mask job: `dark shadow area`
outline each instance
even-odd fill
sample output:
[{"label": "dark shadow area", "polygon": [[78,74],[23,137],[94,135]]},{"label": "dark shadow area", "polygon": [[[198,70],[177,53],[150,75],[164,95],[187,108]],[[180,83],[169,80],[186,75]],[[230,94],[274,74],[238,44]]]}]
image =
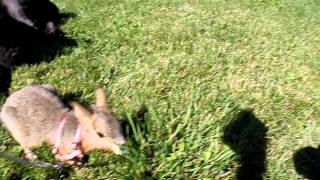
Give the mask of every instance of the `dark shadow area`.
[{"label": "dark shadow area", "polygon": [[293,158],[295,169],[298,173],[299,174],[311,180],[319,180],[320,178],[320,145],[318,148],[310,147],[306,147],[301,149],[294,153]]},{"label": "dark shadow area", "polygon": [[266,158],[267,140],[266,138],[268,129],[266,127],[254,114],[251,110],[242,110],[224,129],[224,133],[222,138],[223,142],[229,146],[236,154],[239,162],[239,167],[237,171],[236,178],[240,180],[262,180],[264,174],[266,170]]},{"label": "dark shadow area", "polygon": [[[49,62],[55,58],[56,56],[60,56],[62,54],[67,54],[71,52],[73,47],[77,47],[77,42],[73,39],[66,37],[64,33],[58,30],[53,34],[48,35],[44,32],[38,30],[16,21],[9,17],[5,17],[0,15],[0,82],[0,94],[7,95],[10,86],[11,80],[11,70],[15,67],[24,64],[30,65],[39,63],[44,61]],[[73,17],[71,16],[67,16],[64,18]]]},{"label": "dark shadow area", "polygon": [[2,94],[6,96],[8,96],[8,90],[10,86],[12,78],[11,74],[11,70],[8,68],[4,67],[0,65],[0,85],[1,83],[0,88],[0,95]]},{"label": "dark shadow area", "polygon": [[54,170],[46,171],[49,173],[46,175],[46,179],[68,179],[70,178],[70,174],[74,171],[72,168],[73,167],[64,167],[58,170]]},{"label": "dark shadow area", "polygon": [[80,97],[81,99],[82,93],[83,92],[76,92],[74,93],[68,93],[64,94],[62,98],[61,98],[64,104],[68,104],[73,101],[79,101]]},{"label": "dark shadow area", "polygon": [[[45,179],[58,179],[56,180],[64,179],[68,179],[70,178],[70,174],[74,171],[71,167],[64,167],[58,170],[48,169],[43,169],[46,171],[46,175]],[[30,173],[30,171],[29,167],[25,166],[25,167],[20,166],[22,167],[15,167],[18,168],[14,171],[11,172],[13,173],[6,177],[6,179],[10,179],[17,180],[25,179],[25,177],[28,177],[28,173]],[[33,171],[32,169],[31,171]]]},{"label": "dark shadow area", "polygon": [[26,64],[30,65],[37,64],[41,62],[49,62],[54,59],[54,58],[63,54],[67,54],[71,53],[72,49],[72,47],[76,47],[77,45],[76,41],[73,39],[67,38],[63,32],[59,31],[53,36],[47,37],[42,41],[41,41],[36,44],[31,44],[34,46],[30,48],[25,47],[21,52],[17,58],[18,60],[13,63],[13,66],[17,66],[19,65]]},{"label": "dark shadow area", "polygon": [[120,120],[124,136],[125,136],[127,140],[128,138],[132,140],[132,142],[138,146],[139,145],[141,140],[146,136],[143,136],[147,133],[147,129],[145,121],[145,115],[147,112],[148,111],[146,107],[143,105],[138,111],[131,114],[131,118],[126,115],[122,117],[126,117]]},{"label": "dark shadow area", "polygon": [[72,12],[64,12],[59,14],[60,20],[60,25],[64,24],[70,19],[72,19],[78,16],[74,13]]},{"label": "dark shadow area", "polygon": [[23,179],[23,176],[21,174],[17,173],[11,173],[13,174],[9,174],[11,175],[7,177],[8,179],[15,180],[19,180]]}]

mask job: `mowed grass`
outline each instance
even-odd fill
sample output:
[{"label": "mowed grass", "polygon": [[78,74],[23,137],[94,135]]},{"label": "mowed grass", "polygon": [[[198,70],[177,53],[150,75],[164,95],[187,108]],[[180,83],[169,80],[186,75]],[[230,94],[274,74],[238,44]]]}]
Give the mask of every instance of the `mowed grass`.
[{"label": "mowed grass", "polygon": [[[295,171],[292,158],[294,152],[306,146],[318,146],[320,142],[320,50],[320,2],[313,0],[285,0],[275,1],[245,0],[241,1],[205,0],[152,0],[148,1],[128,0],[54,0],[63,13],[74,13],[74,17],[68,19],[61,28],[69,38],[76,40],[78,46],[65,49],[52,61],[30,66],[21,66],[14,69],[10,93],[30,84],[51,84],[57,87],[62,95],[77,94],[81,102],[88,104],[94,103],[94,89],[102,85],[108,95],[108,102],[117,118],[127,122],[127,131],[133,131],[128,137],[127,154],[122,156],[97,151],[90,153],[87,167],[80,169],[47,170],[20,165],[0,158],[0,172],[2,178],[47,179],[67,178],[72,179],[164,179],[168,178],[187,179],[234,179],[239,165],[236,154],[222,142],[223,130],[233,117],[243,109],[250,108],[258,119],[267,127],[267,150],[265,179],[296,179],[300,177]],[[3,127],[0,134],[1,150],[23,157],[22,150]],[[37,150],[41,160],[51,162],[55,161],[47,147],[43,147]]]}]

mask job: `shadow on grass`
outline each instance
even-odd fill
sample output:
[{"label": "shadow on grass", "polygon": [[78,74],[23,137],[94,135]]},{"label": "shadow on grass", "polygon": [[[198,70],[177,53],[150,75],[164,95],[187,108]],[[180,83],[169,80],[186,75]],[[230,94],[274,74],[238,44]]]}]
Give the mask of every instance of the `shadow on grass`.
[{"label": "shadow on grass", "polygon": [[145,120],[145,115],[148,111],[145,105],[144,105],[140,107],[140,109],[136,112],[132,113],[129,115],[123,116],[126,117],[120,120],[123,131],[124,136],[128,139],[129,137],[135,144],[139,145],[147,132],[147,130]]},{"label": "shadow on grass", "polygon": [[224,133],[222,138],[224,143],[228,145],[236,154],[239,162],[239,167],[237,171],[236,178],[240,180],[262,180],[266,169],[266,155],[267,141],[266,136],[268,131],[266,127],[254,114],[251,110],[242,110],[224,129]]},{"label": "shadow on grass", "polygon": [[77,16],[75,13],[71,12],[63,12],[59,14],[60,20],[60,25],[64,24],[70,19],[76,18]]},{"label": "shadow on grass", "polygon": [[2,94],[6,96],[8,95],[8,90],[10,86],[12,77],[11,74],[11,69],[5,67],[0,65],[0,85],[1,83],[0,88],[0,95],[2,95]]},{"label": "shadow on grass", "polygon": [[[61,98],[64,104],[68,106],[68,108],[70,108],[72,107],[68,104],[71,102],[76,101],[80,101],[82,94],[82,92],[77,92],[73,93],[65,93]],[[81,104],[86,105],[88,105],[88,103],[81,102]]]},{"label": "shadow on grass", "polygon": [[[34,29],[28,26],[18,22],[12,19],[3,17],[0,16],[0,85],[0,94],[8,95],[8,89],[10,88],[11,80],[11,70],[15,67],[24,64],[31,65],[39,63],[44,61],[49,62],[57,56],[70,53],[72,48],[73,47],[77,46],[77,42],[73,39],[67,38],[62,31],[57,31],[57,33],[53,35],[46,35],[42,32]],[[69,13],[65,13],[61,15],[61,21],[64,22],[67,18],[71,18],[75,16],[75,14]],[[66,47],[71,47],[67,49]]]},{"label": "shadow on grass", "polygon": [[319,180],[320,178],[320,145],[318,148],[310,147],[306,147],[301,149],[294,153],[293,158],[295,168],[298,173],[298,174],[302,175],[306,178],[310,179],[311,180]]},{"label": "shadow on grass", "polygon": [[[54,170],[50,169],[44,170],[46,171],[46,175],[45,179],[55,179],[60,180],[65,179],[69,179],[70,177],[71,172],[73,171],[72,168],[68,167],[65,167],[58,170]],[[28,172],[30,171],[28,168],[16,167],[14,171],[8,176],[7,175],[6,179],[15,180],[19,180],[24,179],[28,176]]]}]

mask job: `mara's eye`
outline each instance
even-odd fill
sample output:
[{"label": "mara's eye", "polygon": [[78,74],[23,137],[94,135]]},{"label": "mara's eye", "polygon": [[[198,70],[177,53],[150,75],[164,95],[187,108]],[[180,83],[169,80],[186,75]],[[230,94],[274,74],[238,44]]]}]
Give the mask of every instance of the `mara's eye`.
[{"label": "mara's eye", "polygon": [[102,133],[98,132],[97,133],[100,138],[103,138],[104,136]]}]

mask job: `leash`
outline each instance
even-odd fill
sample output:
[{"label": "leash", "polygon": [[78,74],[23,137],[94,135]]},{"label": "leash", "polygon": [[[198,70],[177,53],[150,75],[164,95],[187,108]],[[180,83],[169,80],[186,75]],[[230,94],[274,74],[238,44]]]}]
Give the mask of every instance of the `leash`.
[{"label": "leash", "polygon": [[[41,168],[49,168],[57,170],[61,169],[63,167],[63,163],[59,163],[55,164],[43,162],[37,161],[31,161],[19,158],[16,157],[12,155],[2,151],[2,153],[0,150],[0,158],[1,158],[15,162],[22,165],[27,165],[36,167]],[[1,118],[0,120],[1,122]]]},{"label": "leash", "polygon": [[41,168],[50,168],[55,169],[57,170],[62,168],[63,166],[63,164],[61,163],[53,164],[44,162],[34,161],[34,162],[19,158],[17,158],[9,154],[4,152],[0,152],[0,157],[1,157],[5,159],[13,161],[19,164],[26,165],[28,165]]}]

